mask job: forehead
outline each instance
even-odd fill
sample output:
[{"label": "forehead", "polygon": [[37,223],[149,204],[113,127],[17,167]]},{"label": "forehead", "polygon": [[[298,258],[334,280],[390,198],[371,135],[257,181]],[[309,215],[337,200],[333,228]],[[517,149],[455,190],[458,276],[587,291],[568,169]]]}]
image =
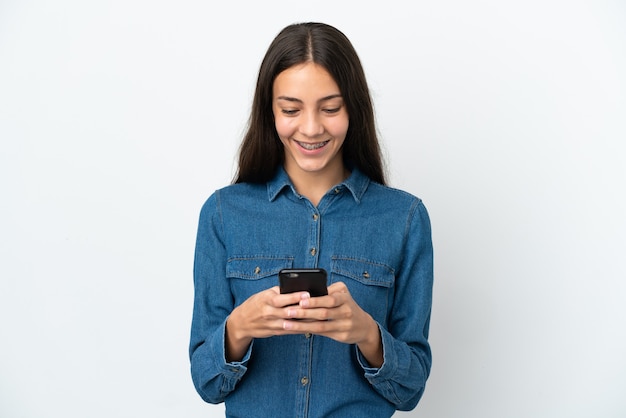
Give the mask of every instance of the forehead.
[{"label": "forehead", "polygon": [[340,93],[338,85],[328,71],[323,67],[312,62],[305,63],[293,66],[279,73],[274,82],[273,89],[274,97],[285,96],[296,98],[304,99],[308,98],[313,99],[317,99],[331,95],[336,95]]}]

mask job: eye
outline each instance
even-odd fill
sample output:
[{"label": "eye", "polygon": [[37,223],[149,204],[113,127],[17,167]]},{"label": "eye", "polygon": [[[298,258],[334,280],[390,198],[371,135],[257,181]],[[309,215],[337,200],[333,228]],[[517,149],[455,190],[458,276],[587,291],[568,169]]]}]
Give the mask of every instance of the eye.
[{"label": "eye", "polygon": [[341,110],[341,107],[336,107],[338,108],[333,108],[323,109],[323,113],[324,112],[328,114],[332,114],[337,113]]},{"label": "eye", "polygon": [[281,109],[281,113],[282,113],[288,116],[292,116],[296,114],[298,111],[298,109]]}]

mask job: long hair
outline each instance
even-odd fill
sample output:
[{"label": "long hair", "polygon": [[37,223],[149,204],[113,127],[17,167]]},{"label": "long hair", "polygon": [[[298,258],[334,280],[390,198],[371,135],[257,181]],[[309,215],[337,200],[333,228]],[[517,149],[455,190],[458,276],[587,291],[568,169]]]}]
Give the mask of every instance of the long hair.
[{"label": "long hair", "polygon": [[270,45],[260,67],[247,130],[239,149],[238,171],[233,182],[264,183],[273,177],[277,169],[284,161],[284,148],[276,131],[272,106],[274,81],[281,72],[293,66],[311,61],[325,68],[337,83],[343,98],[349,118],[349,127],[343,144],[342,153],[344,163],[351,167],[356,167],[372,180],[385,185],[385,176],[375,123],[373,106],[364,72],[359,58],[349,39],[337,29],[326,24],[310,22],[290,25],[281,30]]}]

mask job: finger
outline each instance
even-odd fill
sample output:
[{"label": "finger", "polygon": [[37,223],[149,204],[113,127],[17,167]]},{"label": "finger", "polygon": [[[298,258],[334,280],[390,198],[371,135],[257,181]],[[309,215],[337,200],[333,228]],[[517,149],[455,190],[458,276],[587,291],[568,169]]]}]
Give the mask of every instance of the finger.
[{"label": "finger", "polygon": [[302,308],[333,308],[338,306],[343,303],[346,299],[346,295],[349,296],[349,293],[343,292],[335,292],[335,293],[323,296],[310,297],[309,295],[303,295],[298,304]]},{"label": "finger", "polygon": [[348,288],[344,282],[335,282],[328,287],[328,290],[329,294],[336,293],[343,293],[348,292]]},{"label": "finger", "polygon": [[328,326],[327,324],[331,321],[326,321],[310,319],[303,319],[287,319],[283,321],[283,330],[291,334],[316,334],[321,335],[326,332],[328,332]]},{"label": "finger", "polygon": [[341,305],[345,303],[349,296],[349,293],[336,292],[331,294],[324,296],[308,298],[304,298],[299,301],[299,307],[304,309],[327,308],[327,309],[339,307]]},{"label": "finger", "polygon": [[285,308],[286,315],[285,319],[305,320],[314,321],[325,321],[332,320],[337,317],[340,312],[337,308],[328,308],[324,307],[314,308],[302,308],[296,305],[297,306],[293,306]]},{"label": "finger", "polygon": [[342,325],[336,323],[332,318],[324,319],[319,319],[320,316],[326,318],[327,314],[318,315],[312,313],[315,311],[308,311],[301,314],[299,318],[289,319],[285,319],[283,322],[283,329],[291,333],[305,334],[306,333],[321,335],[332,333],[342,329]]},{"label": "finger", "polygon": [[295,292],[291,293],[283,294],[278,294],[272,297],[272,302],[273,306],[278,307],[283,307],[292,305],[296,305],[302,301],[310,299],[310,294],[307,292]]},{"label": "finger", "polygon": [[280,293],[280,289],[279,286],[274,286],[272,287],[266,290],[268,290],[274,292],[275,294],[279,294]]},{"label": "finger", "polygon": [[[264,327],[256,329],[254,337],[257,338],[264,338],[288,334],[296,333],[298,332],[292,332],[287,328],[285,328],[284,324],[285,320],[281,318],[270,322],[271,323],[266,323]],[[298,322],[297,320],[293,322]]]}]

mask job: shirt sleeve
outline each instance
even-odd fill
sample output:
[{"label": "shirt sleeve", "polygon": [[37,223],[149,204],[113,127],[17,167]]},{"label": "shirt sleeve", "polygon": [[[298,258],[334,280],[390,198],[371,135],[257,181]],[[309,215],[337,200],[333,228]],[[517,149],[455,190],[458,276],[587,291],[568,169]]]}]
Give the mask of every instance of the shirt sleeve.
[{"label": "shirt sleeve", "polygon": [[432,359],[428,338],[432,301],[433,273],[433,251],[429,216],[422,202],[418,199],[413,206],[408,218],[405,239],[405,252],[402,265],[397,274],[395,296],[387,329],[379,324],[383,348],[383,365],[379,368],[371,368],[358,350],[358,358],[366,378],[377,392],[383,396],[399,410],[411,410],[416,406],[423,394],[430,371]]},{"label": "shirt sleeve", "polygon": [[218,191],[207,200],[200,213],[194,260],[194,303],[189,351],[192,379],[198,393],[207,403],[221,403],[234,388],[246,372],[252,344],[241,362],[227,362],[225,354],[225,327],[227,318],[233,308],[233,303],[225,273],[226,254],[224,242]]}]

